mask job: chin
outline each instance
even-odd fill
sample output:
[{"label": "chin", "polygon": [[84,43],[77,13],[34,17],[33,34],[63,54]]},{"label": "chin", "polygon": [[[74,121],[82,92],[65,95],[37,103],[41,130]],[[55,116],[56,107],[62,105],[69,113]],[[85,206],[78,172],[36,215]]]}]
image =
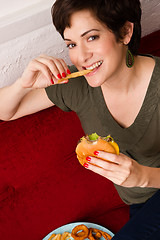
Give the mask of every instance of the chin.
[{"label": "chin", "polygon": [[88,83],[91,87],[99,87],[103,84],[102,83],[93,79],[91,80],[92,79],[87,79],[86,77],[86,79]]}]

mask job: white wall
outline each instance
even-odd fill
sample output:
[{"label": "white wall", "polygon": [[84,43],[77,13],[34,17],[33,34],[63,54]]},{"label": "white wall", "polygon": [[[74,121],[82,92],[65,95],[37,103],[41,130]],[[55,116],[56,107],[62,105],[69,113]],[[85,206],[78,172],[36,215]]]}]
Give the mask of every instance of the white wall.
[{"label": "white wall", "polygon": [[[61,57],[65,60],[67,64],[71,64],[68,55],[66,47],[62,40],[60,36],[55,30],[52,24],[51,18],[50,9],[52,5],[55,0],[0,0],[0,4],[3,5],[3,10],[4,11],[0,10],[0,75],[0,87],[8,85],[12,83],[20,76],[23,71],[25,67],[31,59],[41,54],[41,53]],[[142,18],[142,24],[143,36],[154,31],[160,29],[160,5],[159,0],[141,0],[143,13]],[[12,12],[10,8],[4,7],[6,6],[12,5],[16,8],[12,8]],[[28,4],[27,6],[24,4]]]},{"label": "white wall", "polygon": [[[54,1],[55,0],[28,0],[30,1],[22,0],[13,0],[9,2],[12,2],[8,5],[7,5],[9,0],[0,0],[0,4],[2,4],[3,8],[1,8],[0,13],[0,44],[11,40],[19,37],[25,34],[38,29],[49,24],[51,24],[51,7]],[[21,4],[18,3],[21,2]]]},{"label": "white wall", "polygon": [[34,4],[41,2],[43,0],[0,0],[0,7],[1,5],[0,12],[0,17],[4,17],[8,15],[13,13],[14,12],[21,10]]},{"label": "white wall", "polygon": [[160,0],[141,0],[142,10],[142,34],[143,36],[160,29]]},{"label": "white wall", "polygon": [[[59,34],[55,30],[52,23],[51,14],[51,7],[55,0],[36,0],[32,1],[30,0],[30,5],[26,6],[21,3],[21,8],[17,5],[17,9],[9,14],[9,9],[5,8],[6,16],[3,10],[3,15],[0,19],[0,87],[8,85],[14,82],[22,73],[25,67],[30,60],[41,54],[55,55],[55,56],[64,58],[68,64],[71,64],[69,60],[66,47]],[[12,4],[18,4],[19,0],[12,0]],[[3,1],[3,5],[6,5],[4,0],[0,0],[0,4]],[[28,3],[27,0],[20,0]]]}]

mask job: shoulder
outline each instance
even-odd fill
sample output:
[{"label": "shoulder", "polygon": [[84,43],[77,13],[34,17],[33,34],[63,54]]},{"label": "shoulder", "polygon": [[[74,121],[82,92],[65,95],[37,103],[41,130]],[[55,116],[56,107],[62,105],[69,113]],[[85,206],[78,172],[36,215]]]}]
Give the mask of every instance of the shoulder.
[{"label": "shoulder", "polygon": [[159,89],[160,83],[159,85],[160,81],[160,57],[155,56],[151,55],[147,54],[149,55],[144,55],[140,56],[141,60],[139,65],[140,65],[143,73],[143,77],[150,80],[148,81],[156,86],[154,87],[158,87]]},{"label": "shoulder", "polygon": [[160,72],[160,57],[156,56],[155,56],[148,54],[149,55],[144,55],[142,56],[144,64],[145,64],[146,70],[148,69],[152,71],[153,74],[155,70],[157,75],[158,74],[159,76]]},{"label": "shoulder", "polygon": [[150,55],[154,61],[154,65],[151,77],[151,79],[149,87],[148,91],[149,89],[150,91],[149,90],[150,94],[151,96],[152,94],[152,99],[158,99],[154,101],[158,102],[157,101],[159,102],[160,94],[160,57]]},{"label": "shoulder", "polygon": [[154,57],[155,59],[155,67],[153,73],[153,82],[155,86],[157,89],[158,93],[158,97],[160,97],[160,57]]},{"label": "shoulder", "polygon": [[155,57],[153,57],[155,61],[155,64],[152,76],[153,80],[157,86],[160,92],[160,57],[153,56]]}]

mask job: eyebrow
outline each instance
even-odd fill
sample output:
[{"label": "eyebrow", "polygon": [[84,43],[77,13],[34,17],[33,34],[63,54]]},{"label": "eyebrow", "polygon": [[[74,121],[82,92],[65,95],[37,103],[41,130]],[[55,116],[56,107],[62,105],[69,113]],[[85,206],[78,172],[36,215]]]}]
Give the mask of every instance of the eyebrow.
[{"label": "eyebrow", "polygon": [[[80,37],[83,37],[89,33],[93,31],[99,31],[97,32],[101,31],[97,29],[92,29],[90,30],[89,30],[80,35]],[[73,40],[69,39],[64,38],[65,41],[71,41]]]}]

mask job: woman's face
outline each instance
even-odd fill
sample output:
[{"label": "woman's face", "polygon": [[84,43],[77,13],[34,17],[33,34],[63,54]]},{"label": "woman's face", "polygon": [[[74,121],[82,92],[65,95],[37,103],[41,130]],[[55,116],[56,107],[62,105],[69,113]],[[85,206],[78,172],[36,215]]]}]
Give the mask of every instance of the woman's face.
[{"label": "woman's face", "polygon": [[68,48],[69,48],[69,55],[72,62],[77,68],[78,70],[91,69],[95,69],[85,76],[90,86],[95,87],[101,86],[103,84],[107,81],[114,79],[121,72],[125,65],[125,58],[126,48],[123,43],[116,41],[115,36],[112,32],[108,30],[106,26],[97,20],[90,11],[86,10],[75,12],[71,17],[71,27],[65,29],[64,34],[64,38]]}]

